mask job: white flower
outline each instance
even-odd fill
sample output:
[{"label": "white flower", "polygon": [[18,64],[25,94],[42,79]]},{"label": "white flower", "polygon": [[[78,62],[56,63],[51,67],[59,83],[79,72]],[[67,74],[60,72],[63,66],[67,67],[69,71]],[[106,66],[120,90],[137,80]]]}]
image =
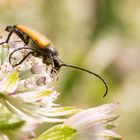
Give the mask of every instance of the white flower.
[{"label": "white flower", "polygon": [[[118,118],[118,116],[109,114],[111,112],[119,105],[116,103],[108,104],[90,109],[84,110],[77,109],[73,107],[61,107],[57,104],[54,103],[54,102],[59,94],[54,88],[47,86],[52,80],[48,73],[46,71],[46,65],[42,64],[42,59],[31,56],[24,61],[21,65],[13,68],[11,64],[9,64],[9,57],[10,53],[17,48],[23,47],[23,44],[19,43],[11,44],[14,46],[3,45],[0,49],[0,103],[13,113],[19,115],[20,119],[25,120],[26,124],[18,133],[19,137],[18,139],[24,139],[29,138],[34,136],[33,129],[39,124],[43,122],[59,123],[65,122],[59,127],[54,127],[58,129],[53,129],[52,129],[45,134],[51,136],[56,137],[55,138],[60,136],[59,133],[63,137],[67,137],[67,133],[69,133],[69,130],[72,130],[72,136],[76,133],[75,139],[80,140],[110,140],[121,139],[121,137],[117,134],[108,129],[114,127],[115,125],[111,123],[113,121]],[[17,53],[13,56],[13,60],[12,64],[16,64],[29,52],[24,50]],[[6,140],[9,138],[2,133],[0,137]],[[66,120],[63,116],[73,115],[71,114],[76,114]],[[56,134],[56,130],[58,133]],[[31,133],[27,132],[31,131]],[[28,126],[31,125],[31,127]]]},{"label": "white flower", "polygon": [[77,131],[77,135],[75,139],[78,140],[112,140],[116,138],[117,139],[122,139],[120,138],[122,137],[115,133],[110,130],[106,129],[110,127],[110,128],[116,126],[109,122],[111,122],[118,118],[118,116],[109,114],[111,112],[119,105],[116,103],[110,103],[112,104],[108,104],[93,108],[92,108],[85,110],[81,111],[81,112],[74,115],[65,121],[64,124],[65,125],[69,126],[76,129]]},{"label": "white flower", "polygon": [[[58,107],[60,106],[54,103],[54,102],[59,94],[59,93],[52,88],[48,87],[49,82],[53,81],[52,80],[49,75],[46,71],[46,65],[43,64],[41,59],[31,56],[25,61],[20,65],[14,68],[9,63],[8,59],[10,54],[15,48],[19,48],[21,44],[16,43],[13,48],[7,45],[2,45],[0,51],[0,103],[5,106],[12,112],[17,114],[23,119],[32,122],[32,121],[37,123],[46,122],[63,122],[66,120],[59,117],[64,116],[65,116],[73,114],[79,112],[79,110],[78,110],[73,107]],[[17,63],[24,57],[25,53],[28,53],[26,51],[22,51],[14,54],[14,62],[11,63]],[[41,69],[37,68],[40,67]]]}]

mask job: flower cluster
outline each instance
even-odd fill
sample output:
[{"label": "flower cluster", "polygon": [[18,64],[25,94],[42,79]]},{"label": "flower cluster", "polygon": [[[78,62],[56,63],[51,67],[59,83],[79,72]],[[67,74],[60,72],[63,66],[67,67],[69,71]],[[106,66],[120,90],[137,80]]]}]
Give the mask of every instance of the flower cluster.
[{"label": "flower cluster", "polygon": [[[50,83],[52,79],[48,76],[50,75],[46,72],[46,66],[43,64],[41,59],[33,57],[32,56],[20,65],[14,68],[11,65],[8,61],[9,54],[16,48],[20,48],[20,44],[16,45],[18,46],[11,47],[7,46],[1,47],[0,56],[1,57],[0,74],[1,79],[0,84],[0,92],[1,100],[2,98],[1,103],[6,106],[10,110],[15,113],[27,120],[29,119],[36,122],[38,121],[40,123],[45,121],[46,122],[63,122],[64,120],[65,119],[60,119],[57,117],[68,115],[70,115],[77,112],[78,110],[72,107],[59,107],[59,105],[53,103],[56,99],[59,94],[60,93],[56,92],[53,88],[48,87],[49,81]],[[14,56],[15,60],[15,61],[20,59],[22,59],[18,57],[25,57],[23,56],[27,53],[25,50],[22,51],[14,54],[18,54]]]},{"label": "flower cluster", "polygon": [[[109,124],[109,122],[115,120],[117,116],[108,115],[116,106],[116,104],[111,104],[102,106],[97,108],[93,108],[86,110],[82,111],[81,109],[77,109],[74,107],[61,107],[57,104],[54,103],[54,102],[59,94],[55,89],[48,86],[52,79],[46,71],[46,65],[42,63],[42,59],[30,56],[20,65],[16,67],[12,67],[12,65],[20,62],[21,60],[28,52],[27,50],[22,50],[14,53],[12,57],[12,64],[9,63],[9,56],[11,52],[13,52],[16,48],[25,47],[21,42],[16,43],[11,42],[7,45],[3,44],[0,48],[0,104],[8,109],[5,113],[8,111],[15,115],[15,114],[21,118],[17,121],[21,123],[20,127],[25,128],[32,126],[30,130],[34,130],[38,125],[44,122],[59,123],[63,123],[64,127],[57,127],[57,129],[53,129],[47,132],[52,132],[52,130],[59,130],[64,129],[71,130],[69,127],[73,128],[71,132],[75,133],[79,136],[86,133],[90,135],[92,134],[92,138],[99,137],[106,138],[104,137],[116,138],[116,137],[120,139],[120,136],[116,134],[109,130],[106,130],[104,126]],[[17,134],[24,134],[25,131],[20,131],[22,132]],[[10,118],[15,118],[11,114]],[[73,116],[68,118],[69,115],[73,115]],[[83,136],[79,138],[81,139],[85,137]],[[37,140],[40,140],[41,135]],[[46,132],[45,137],[48,136]],[[30,139],[29,134],[28,135],[28,139]],[[18,139],[22,139],[19,136]],[[1,126],[1,121],[0,124]],[[25,129],[28,130],[30,129]],[[63,132],[65,131],[60,131]],[[88,133],[87,132],[92,132]]]}]

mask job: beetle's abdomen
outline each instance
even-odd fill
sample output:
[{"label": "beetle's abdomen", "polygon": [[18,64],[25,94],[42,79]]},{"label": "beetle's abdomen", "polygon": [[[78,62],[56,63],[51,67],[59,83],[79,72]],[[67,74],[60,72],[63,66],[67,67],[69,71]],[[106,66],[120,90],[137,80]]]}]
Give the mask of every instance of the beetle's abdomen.
[{"label": "beetle's abdomen", "polygon": [[16,28],[26,34],[35,42],[37,46],[41,48],[46,48],[44,47],[48,46],[52,44],[50,40],[44,35],[30,28],[23,25],[15,25]]}]

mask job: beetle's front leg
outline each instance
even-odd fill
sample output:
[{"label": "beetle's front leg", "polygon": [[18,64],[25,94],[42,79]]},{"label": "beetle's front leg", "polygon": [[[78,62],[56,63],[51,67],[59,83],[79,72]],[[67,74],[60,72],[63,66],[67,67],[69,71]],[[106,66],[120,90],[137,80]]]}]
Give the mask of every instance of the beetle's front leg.
[{"label": "beetle's front leg", "polygon": [[3,43],[8,43],[10,39],[11,35],[12,37],[13,31],[11,31],[8,35],[7,39],[6,40],[6,41],[0,43],[0,45],[5,44]]},{"label": "beetle's front leg", "polygon": [[43,63],[47,65],[46,71],[48,71],[49,72],[52,79],[57,79],[57,77],[58,71],[56,70],[53,58],[51,54],[47,54],[47,56],[44,56],[43,59]]},{"label": "beetle's front leg", "polygon": [[56,79],[54,80],[58,80],[58,72],[60,72],[56,69],[54,61],[52,55],[50,53],[51,66],[52,67],[51,70],[51,78]]}]

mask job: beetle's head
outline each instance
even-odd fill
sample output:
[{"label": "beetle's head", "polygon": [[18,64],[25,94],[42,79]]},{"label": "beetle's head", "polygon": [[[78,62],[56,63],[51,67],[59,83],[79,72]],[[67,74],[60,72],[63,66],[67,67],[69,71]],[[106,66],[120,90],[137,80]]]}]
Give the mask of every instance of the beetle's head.
[{"label": "beetle's head", "polygon": [[58,79],[58,74],[61,67],[62,62],[59,57],[58,54],[57,50],[52,46],[49,46],[44,49],[46,50],[44,50],[46,55],[43,57],[43,64],[44,62],[47,66],[51,66],[51,77],[54,79]]},{"label": "beetle's head", "polygon": [[59,71],[60,70],[60,66],[62,62],[59,57],[58,54],[58,53],[55,47],[51,46],[49,46],[45,48],[45,54],[48,54],[46,56],[48,57],[44,57],[44,63],[47,65],[52,65],[53,69],[56,69],[54,70]]},{"label": "beetle's head", "polygon": [[5,31],[10,32],[13,28],[13,26],[6,26]]}]

